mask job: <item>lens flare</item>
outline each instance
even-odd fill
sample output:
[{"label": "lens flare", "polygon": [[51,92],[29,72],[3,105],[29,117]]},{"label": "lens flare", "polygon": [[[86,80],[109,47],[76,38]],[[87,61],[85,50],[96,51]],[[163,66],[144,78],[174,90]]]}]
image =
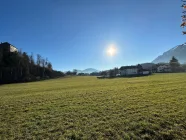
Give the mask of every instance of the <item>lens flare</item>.
[{"label": "lens flare", "polygon": [[107,55],[113,57],[111,56],[115,56],[117,52],[117,47],[116,49],[115,45],[110,45],[107,49]]}]

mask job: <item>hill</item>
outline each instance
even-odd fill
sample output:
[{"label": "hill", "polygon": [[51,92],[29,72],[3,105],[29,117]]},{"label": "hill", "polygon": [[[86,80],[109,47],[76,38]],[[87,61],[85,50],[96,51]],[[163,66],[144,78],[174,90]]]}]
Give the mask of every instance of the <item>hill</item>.
[{"label": "hill", "polygon": [[166,52],[165,52],[161,55],[156,58],[156,59],[151,62],[154,63],[159,63],[163,62],[165,63],[169,62],[172,57],[173,56],[174,56],[178,59],[181,64],[182,62],[182,64],[186,62],[186,45],[179,45],[171,49]]},{"label": "hill", "polygon": [[0,87],[0,140],[13,139],[44,139],[89,140],[117,140],[121,139],[150,140],[152,139],[157,140],[186,140],[186,119],[185,115],[186,103],[186,73],[180,73],[178,74],[157,74],[145,77],[129,78],[121,78],[98,80],[97,78],[88,76],[82,77],[69,77],[43,81],[29,83],[5,85]]}]

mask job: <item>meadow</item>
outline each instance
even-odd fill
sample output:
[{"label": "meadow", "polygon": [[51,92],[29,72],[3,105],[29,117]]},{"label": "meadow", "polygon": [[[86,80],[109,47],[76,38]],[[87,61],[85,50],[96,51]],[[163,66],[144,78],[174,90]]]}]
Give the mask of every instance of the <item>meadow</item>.
[{"label": "meadow", "polygon": [[95,77],[69,77],[50,80],[37,82],[18,84],[0,85],[0,139],[14,139],[18,140],[25,139],[39,139],[37,140],[48,139],[54,140],[61,139],[78,140],[85,139],[92,140],[101,139],[105,140],[136,139],[158,139],[156,140],[165,139],[186,139],[186,73],[181,73],[177,74],[156,74],[144,77],[128,78],[98,79]]}]

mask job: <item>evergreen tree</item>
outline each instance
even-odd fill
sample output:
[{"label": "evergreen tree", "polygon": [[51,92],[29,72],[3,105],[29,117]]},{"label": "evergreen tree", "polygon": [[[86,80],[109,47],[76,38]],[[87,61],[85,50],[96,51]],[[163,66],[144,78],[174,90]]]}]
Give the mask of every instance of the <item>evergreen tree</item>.
[{"label": "evergreen tree", "polygon": [[53,70],[52,67],[52,65],[49,61],[47,64],[47,69],[51,71]]},{"label": "evergreen tree", "polygon": [[172,72],[179,72],[180,68],[180,64],[178,60],[179,59],[177,59],[173,56],[169,63],[171,67]]}]

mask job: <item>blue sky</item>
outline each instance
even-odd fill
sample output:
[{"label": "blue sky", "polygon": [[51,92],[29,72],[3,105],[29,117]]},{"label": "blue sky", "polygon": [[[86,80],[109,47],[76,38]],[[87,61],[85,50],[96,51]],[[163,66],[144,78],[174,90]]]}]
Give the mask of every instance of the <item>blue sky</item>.
[{"label": "blue sky", "polygon": [[[181,22],[181,1],[177,0],[0,0],[0,41],[3,42],[7,41],[26,52],[35,54],[40,54],[44,57],[47,57],[52,62],[54,70],[55,69],[63,71],[75,69],[95,68],[101,70],[112,68],[118,66],[136,64],[146,62],[150,62],[165,51],[186,41],[186,36],[182,35],[180,26]],[[111,44],[115,44],[117,46],[118,52],[116,56],[112,57],[105,56],[105,49]]]}]

